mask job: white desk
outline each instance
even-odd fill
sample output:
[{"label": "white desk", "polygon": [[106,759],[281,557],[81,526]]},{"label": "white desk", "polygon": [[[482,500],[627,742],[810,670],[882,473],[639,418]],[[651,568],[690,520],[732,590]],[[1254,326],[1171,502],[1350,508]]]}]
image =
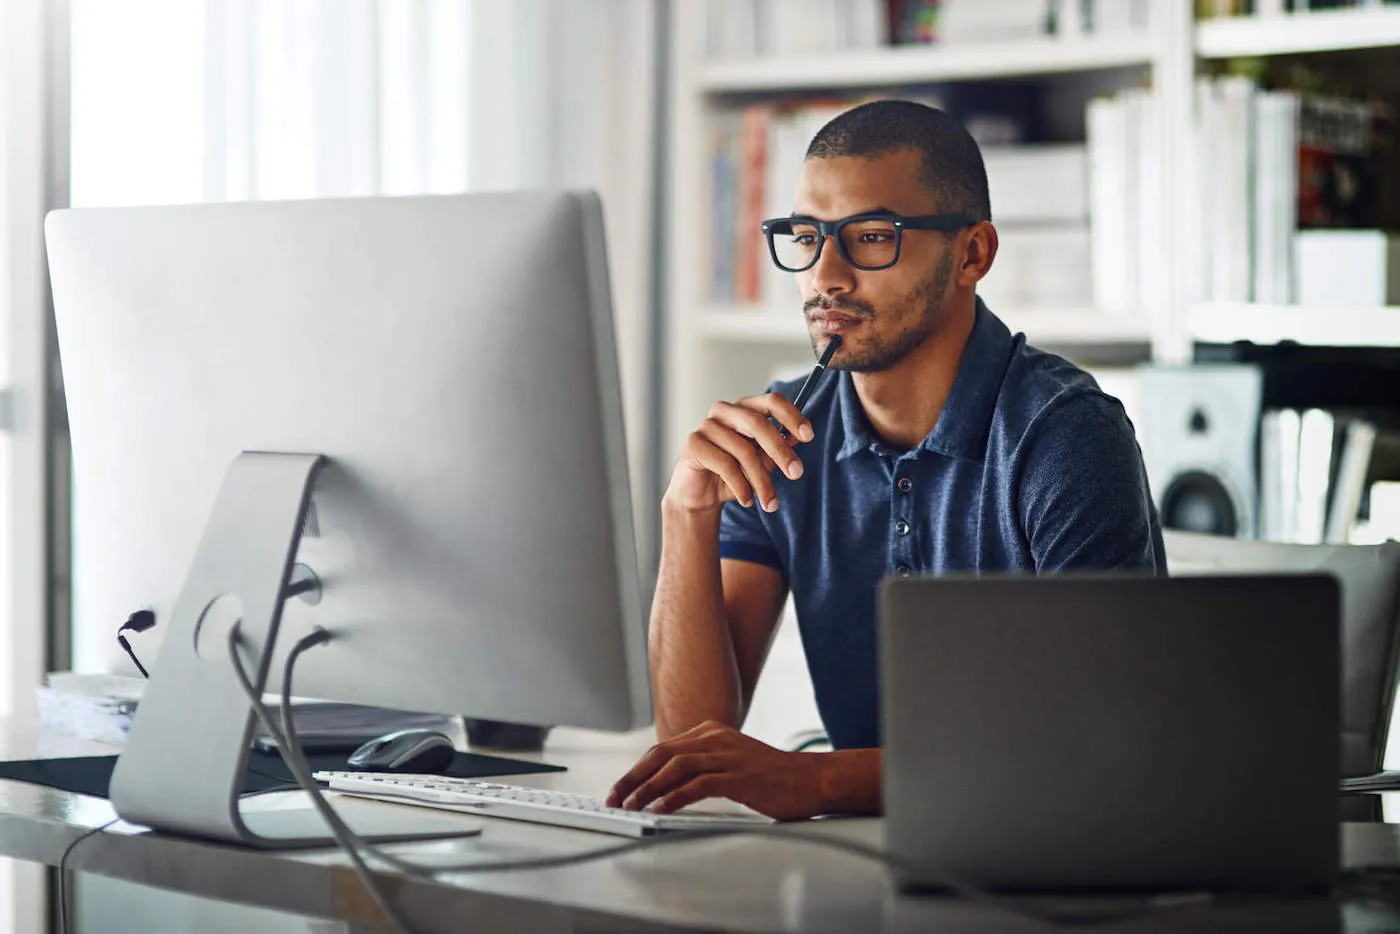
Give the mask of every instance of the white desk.
[{"label": "white desk", "polygon": [[[746,838],[697,841],[555,870],[497,874],[457,874],[430,881],[383,873],[386,890],[423,931],[810,931],[871,932],[1044,930],[1037,924],[953,901],[899,896],[876,865],[837,852],[804,845]],[[368,926],[378,917],[356,877],[338,851],[270,853],[149,833],[118,823],[112,830],[85,840],[68,862],[73,869],[195,895]],[[109,802],[18,782],[0,781],[0,854],[56,866],[64,847],[81,833],[114,817]],[[1122,927],[1137,932],[1176,930],[1377,930],[1376,921],[1400,929],[1400,913],[1387,914],[1318,900],[1229,909],[1188,909]],[[601,795],[649,744],[648,735],[612,736],[558,729],[551,735],[544,759],[569,767],[569,771],[508,779],[522,783]],[[589,850],[621,838],[483,817],[487,828],[480,837],[394,848],[414,857],[489,860]],[[1344,845],[1349,862],[1400,864],[1400,826],[1345,824]],[[14,759],[35,755],[34,732],[0,721],[0,757]],[[821,831],[880,843],[880,820],[825,821]],[[87,754],[97,750],[69,744],[63,754]]]}]

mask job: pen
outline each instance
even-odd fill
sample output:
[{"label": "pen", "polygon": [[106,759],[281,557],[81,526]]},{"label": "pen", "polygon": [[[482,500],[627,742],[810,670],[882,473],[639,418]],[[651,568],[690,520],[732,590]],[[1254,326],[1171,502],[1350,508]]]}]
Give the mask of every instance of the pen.
[{"label": "pen", "polygon": [[[793,401],[794,405],[800,412],[814,391],[821,376],[834,353],[841,346],[843,338],[839,335],[831,335],[827,345],[813,369],[799,390]],[[770,415],[769,419],[777,428],[780,434],[785,440],[790,440],[790,431]]]}]

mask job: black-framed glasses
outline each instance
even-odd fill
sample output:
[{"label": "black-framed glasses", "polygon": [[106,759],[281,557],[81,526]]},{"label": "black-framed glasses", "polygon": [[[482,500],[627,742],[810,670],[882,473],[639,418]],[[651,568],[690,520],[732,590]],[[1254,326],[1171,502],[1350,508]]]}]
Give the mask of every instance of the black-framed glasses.
[{"label": "black-framed glasses", "polygon": [[965,214],[943,214],[904,216],[887,211],[855,215],[834,221],[822,221],[808,216],[796,216],[764,220],[762,226],[772,259],[779,268],[791,272],[801,272],[815,265],[828,238],[833,239],[842,258],[852,267],[867,271],[884,270],[898,263],[904,230],[956,231],[978,222]]}]

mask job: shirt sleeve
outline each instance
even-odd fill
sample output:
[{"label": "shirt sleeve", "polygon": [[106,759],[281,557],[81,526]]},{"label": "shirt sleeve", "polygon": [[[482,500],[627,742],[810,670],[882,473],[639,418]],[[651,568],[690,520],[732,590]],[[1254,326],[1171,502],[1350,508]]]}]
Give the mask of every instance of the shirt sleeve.
[{"label": "shirt sleeve", "polygon": [[1020,460],[1018,501],[1025,533],[1038,571],[1146,570],[1165,575],[1165,560],[1155,506],[1152,500],[1141,453],[1127,416],[1115,400],[1088,393],[1063,401],[1043,413],[1028,433]]},{"label": "shirt sleeve", "polygon": [[785,572],[779,553],[767,528],[759,515],[760,509],[756,501],[748,508],[735,501],[729,501],[722,506],[719,544],[721,558],[737,559],[765,565]]}]

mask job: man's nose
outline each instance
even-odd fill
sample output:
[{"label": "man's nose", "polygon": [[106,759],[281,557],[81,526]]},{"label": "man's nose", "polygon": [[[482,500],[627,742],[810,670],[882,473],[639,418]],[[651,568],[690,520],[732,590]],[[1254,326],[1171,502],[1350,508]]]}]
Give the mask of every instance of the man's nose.
[{"label": "man's nose", "polygon": [[828,295],[851,291],[854,285],[854,271],[841,254],[835,236],[828,236],[829,242],[823,242],[819,257],[813,267],[812,289],[819,294]]}]

